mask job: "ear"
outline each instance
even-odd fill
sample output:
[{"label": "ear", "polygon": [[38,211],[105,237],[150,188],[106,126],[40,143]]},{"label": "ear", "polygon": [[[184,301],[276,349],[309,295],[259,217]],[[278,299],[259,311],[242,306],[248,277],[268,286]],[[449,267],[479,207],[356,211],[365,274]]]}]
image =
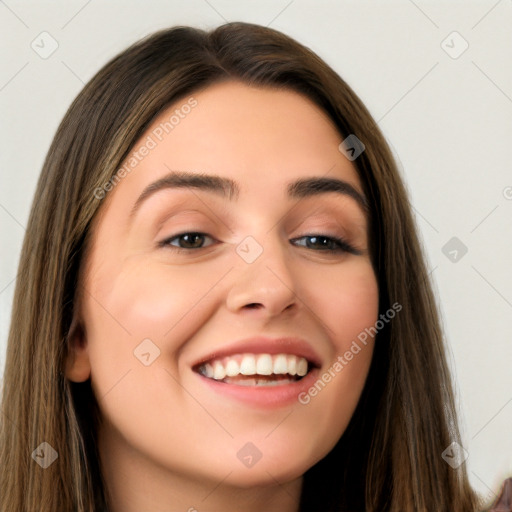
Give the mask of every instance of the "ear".
[{"label": "ear", "polygon": [[86,332],[84,328],[75,313],[67,336],[68,352],[65,368],[65,374],[66,378],[74,382],[83,382],[90,378],[91,370],[87,346]]}]

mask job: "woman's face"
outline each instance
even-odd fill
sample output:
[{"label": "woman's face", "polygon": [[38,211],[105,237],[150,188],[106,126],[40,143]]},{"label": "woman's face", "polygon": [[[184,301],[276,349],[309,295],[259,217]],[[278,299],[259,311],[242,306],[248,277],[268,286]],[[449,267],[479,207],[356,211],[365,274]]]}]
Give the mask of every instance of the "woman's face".
[{"label": "woman's face", "polygon": [[195,479],[218,482],[226,476],[231,484],[245,487],[298,478],[332,449],[346,428],[360,397],[374,348],[369,337],[364,345],[357,337],[378,318],[378,287],[368,251],[367,219],[357,197],[364,194],[354,166],[338,148],[343,139],[327,116],[309,100],[295,92],[251,87],[227,81],[208,88],[178,102],[160,116],[137,143],[94,224],[81,295],[80,320],[84,331],[75,337],[75,359],[68,363],[67,376],[77,382],[90,378],[104,422],[101,431],[104,460],[112,458]]}]

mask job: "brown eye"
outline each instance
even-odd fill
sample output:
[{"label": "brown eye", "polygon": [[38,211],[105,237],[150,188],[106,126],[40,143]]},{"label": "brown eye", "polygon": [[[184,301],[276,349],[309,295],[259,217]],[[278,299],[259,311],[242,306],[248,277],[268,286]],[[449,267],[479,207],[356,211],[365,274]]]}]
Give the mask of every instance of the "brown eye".
[{"label": "brown eye", "polygon": [[174,248],[181,249],[199,249],[205,247],[205,239],[213,240],[211,237],[203,233],[197,232],[189,232],[176,235],[163,241],[160,245],[168,247],[170,246]]},{"label": "brown eye", "polygon": [[[323,235],[311,234],[313,235],[306,235],[302,237],[296,238],[290,241],[296,245],[318,251],[322,251],[336,253],[348,252],[354,254],[360,254],[360,252],[349,244],[344,240],[340,238],[331,237]],[[304,242],[297,243],[301,240],[306,240]]]}]

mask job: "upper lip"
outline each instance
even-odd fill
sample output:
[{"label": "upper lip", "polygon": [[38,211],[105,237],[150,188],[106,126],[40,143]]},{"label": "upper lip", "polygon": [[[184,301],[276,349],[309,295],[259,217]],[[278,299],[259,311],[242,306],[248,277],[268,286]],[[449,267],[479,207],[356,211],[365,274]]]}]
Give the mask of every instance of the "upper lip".
[{"label": "upper lip", "polygon": [[316,367],[320,367],[322,363],[321,359],[314,348],[306,340],[296,337],[281,337],[277,338],[263,337],[260,336],[243,339],[213,351],[195,362],[192,366],[197,367],[209,361],[237,354],[268,354],[272,355],[279,354],[290,354],[305,358],[309,362]]}]

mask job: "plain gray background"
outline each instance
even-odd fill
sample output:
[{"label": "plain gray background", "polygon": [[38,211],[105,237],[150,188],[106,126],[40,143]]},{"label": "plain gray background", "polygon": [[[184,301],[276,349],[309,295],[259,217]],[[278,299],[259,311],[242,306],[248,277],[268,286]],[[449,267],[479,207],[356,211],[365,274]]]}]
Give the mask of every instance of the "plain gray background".
[{"label": "plain gray background", "polygon": [[500,482],[512,472],[512,350],[510,330],[512,322],[512,170],[512,1],[351,1],[276,0],[244,1],[213,0],[122,2],[93,0],[44,2],[0,0],[0,30],[3,48],[0,71],[0,101],[2,116],[0,143],[0,377],[3,373],[10,313],[21,246],[38,175],[59,121],[81,88],[110,58],[136,40],[156,30],[182,23],[209,29],[226,21],[250,21],[281,30],[314,50],[351,85],[375,117],[393,149],[407,185],[426,252],[451,351],[449,355],[456,382],[464,445],[473,486],[490,499]]}]

